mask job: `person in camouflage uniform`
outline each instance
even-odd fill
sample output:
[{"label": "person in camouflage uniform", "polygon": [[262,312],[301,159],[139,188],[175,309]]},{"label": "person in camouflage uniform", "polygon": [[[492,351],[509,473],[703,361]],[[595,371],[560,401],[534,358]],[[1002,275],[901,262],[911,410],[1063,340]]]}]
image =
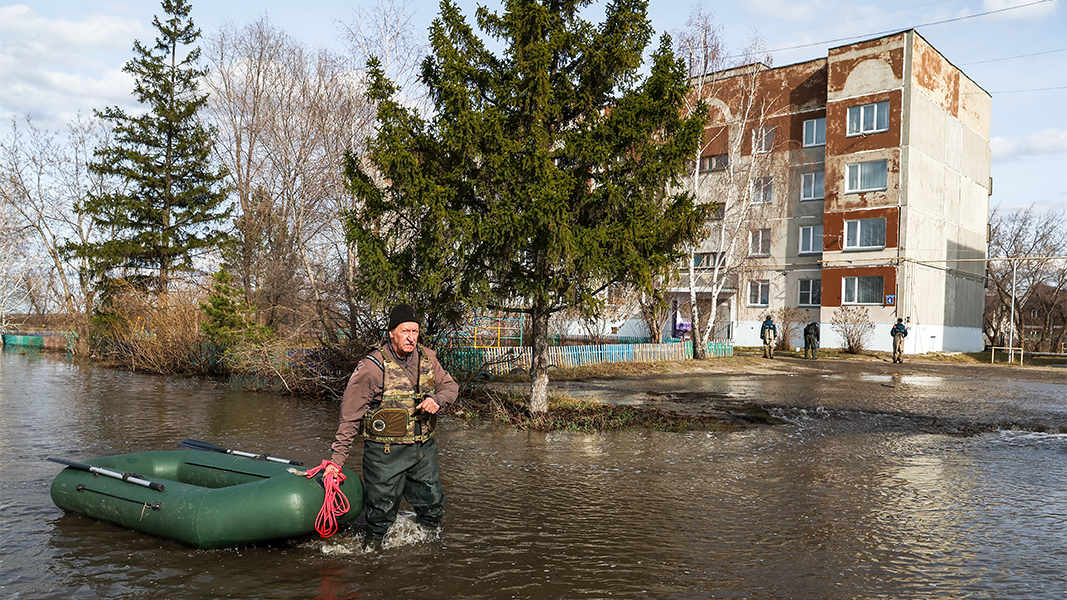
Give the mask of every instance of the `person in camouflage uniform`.
[{"label": "person in camouflage uniform", "polygon": [[898,318],[896,323],[891,330],[891,334],[893,341],[893,363],[904,363],[903,359],[904,351],[903,352],[904,340],[908,334],[907,329],[903,322],[903,319]]},{"label": "person in camouflage uniform", "polygon": [[358,432],[364,438],[363,471],[367,526],[365,546],[377,548],[397,516],[401,495],[415,508],[417,524],[429,529],[437,529],[442,521],[445,498],[439,477],[437,445],[434,436],[438,411],[458,397],[459,386],[441,365],[433,351],[418,344],[419,320],[412,306],[401,304],[393,308],[389,317],[389,342],[360,360],[350,378],[342,399],[340,422],[332,448],[332,463],[326,471],[340,470],[348,456],[351,444]]},{"label": "person in camouflage uniform", "polygon": [[764,348],[763,358],[774,359],[774,346],[777,336],[777,328],[772,319],[771,315],[767,315],[761,327],[760,333],[760,337],[763,342]]}]

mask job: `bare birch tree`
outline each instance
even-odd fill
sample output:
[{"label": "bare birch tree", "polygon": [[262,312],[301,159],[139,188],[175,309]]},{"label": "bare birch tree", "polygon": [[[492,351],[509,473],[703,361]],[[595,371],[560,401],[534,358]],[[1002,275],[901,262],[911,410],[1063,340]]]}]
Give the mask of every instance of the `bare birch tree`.
[{"label": "bare birch tree", "polygon": [[[55,301],[72,321],[68,326],[79,333],[78,351],[87,350],[88,317],[92,312],[95,299],[93,284],[95,278],[86,259],[72,256],[65,249],[72,245],[83,245],[107,235],[107,231],[96,231],[92,222],[81,209],[90,194],[102,195],[115,190],[119,182],[91,172],[86,166],[92,161],[94,150],[108,145],[111,134],[103,121],[79,117],[69,124],[65,136],[39,129],[27,118],[24,130],[14,123],[10,137],[0,144],[0,167],[3,173],[3,197],[17,213],[24,226],[33,232],[33,246],[39,248],[43,264],[47,266],[37,285],[55,288]],[[47,302],[39,297],[38,303]]]},{"label": "bare birch tree", "polygon": [[[692,90],[685,98],[685,111],[706,110],[706,105],[714,96],[714,87],[709,85],[716,71],[721,70],[724,63],[723,46],[719,33],[720,28],[714,23],[710,14],[704,12],[702,5],[697,6],[677,36],[677,54],[685,61]],[[706,358],[706,346],[696,342],[703,339],[701,332],[701,318],[697,296],[695,257],[697,246],[690,244],[687,264],[689,299],[694,343],[693,348],[694,358],[702,359]],[[698,202],[706,202],[710,200],[702,188],[702,158],[713,141],[706,136],[701,145],[696,149],[691,172],[691,189]]]},{"label": "bare birch tree", "polygon": [[268,313],[272,312],[274,303],[254,296],[264,287],[264,280],[286,257],[271,251],[269,240],[276,216],[272,199],[263,186],[267,178],[269,152],[268,139],[272,121],[280,107],[274,96],[275,89],[282,83],[278,66],[292,41],[282,32],[272,27],[265,18],[241,29],[227,24],[207,40],[204,55],[212,68],[204,86],[211,94],[204,114],[216,127],[215,155],[227,167],[232,191],[237,197],[240,210],[235,216],[236,246],[227,257],[245,295],[246,302],[259,304]]},{"label": "bare birch tree", "polygon": [[420,69],[429,47],[428,42],[417,38],[412,25],[413,10],[411,0],[377,0],[372,8],[355,8],[353,21],[345,25],[346,39],[351,56],[357,65],[365,65],[369,58],[376,57],[386,75],[399,89],[406,103],[425,113],[432,109],[427,102],[427,91],[420,78]]},{"label": "bare birch tree", "polygon": [[[694,356],[702,359],[715,326],[719,297],[731,282],[739,288],[744,274],[757,272],[764,267],[772,240],[780,235],[782,216],[786,209],[786,201],[775,201],[772,185],[775,178],[782,184],[788,144],[784,133],[775,134],[774,122],[783,109],[782,100],[772,88],[764,85],[763,75],[769,68],[771,57],[766,54],[762,40],[755,38],[737,61],[728,64],[712,18],[698,7],[679,36],[678,55],[688,66],[692,88],[686,107],[692,110],[702,103],[708,105],[709,117],[703,144],[696,152],[690,185],[699,203],[717,203],[720,208],[707,225],[707,237],[703,245],[692,247],[688,264],[689,307],[693,325]],[[710,288],[707,315],[701,315],[698,288]],[[697,271],[697,252],[707,251],[701,270]],[[753,241],[752,232],[757,225],[762,237]]]},{"label": "bare birch tree", "polygon": [[21,306],[26,299],[27,293],[22,283],[27,269],[25,246],[27,229],[14,207],[12,196],[7,193],[7,181],[3,185],[4,192],[0,197],[0,329],[6,330],[10,327],[9,318],[16,308]]},{"label": "bare birch tree", "polygon": [[[237,254],[248,299],[266,313],[266,325],[287,324],[298,330],[311,318],[330,339],[336,333],[336,320],[350,318],[355,303],[351,285],[334,286],[334,281],[351,281],[353,252],[348,247],[341,225],[341,213],[349,208],[341,172],[345,150],[358,149],[369,131],[371,113],[362,97],[362,79],[344,58],[323,50],[313,51],[262,20],[241,30],[225,29],[212,39],[207,55],[215,73],[208,85],[212,92],[210,114],[217,127],[225,130],[216,153],[232,172],[242,209],[237,224],[243,243]],[[311,300],[312,314],[301,314],[306,299]]]}]

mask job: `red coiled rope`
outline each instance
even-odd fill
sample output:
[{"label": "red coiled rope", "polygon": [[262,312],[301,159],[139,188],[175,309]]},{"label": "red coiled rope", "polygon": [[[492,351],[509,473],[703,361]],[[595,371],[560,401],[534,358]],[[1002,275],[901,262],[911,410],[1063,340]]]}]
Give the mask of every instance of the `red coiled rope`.
[{"label": "red coiled rope", "polygon": [[[323,505],[315,520],[315,529],[324,539],[332,536],[338,529],[337,517],[348,512],[350,504],[346,496],[340,489],[340,485],[347,477],[340,471],[341,467],[329,460],[323,460],[319,466],[305,472],[307,478],[312,478],[321,471],[323,471],[323,482],[325,490],[325,496]],[[330,465],[336,466],[338,470],[336,474],[325,470]]]}]

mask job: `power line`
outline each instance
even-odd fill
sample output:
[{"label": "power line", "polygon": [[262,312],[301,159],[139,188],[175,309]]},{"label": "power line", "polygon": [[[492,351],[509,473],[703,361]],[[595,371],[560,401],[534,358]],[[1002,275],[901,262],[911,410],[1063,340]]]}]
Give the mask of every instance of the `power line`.
[{"label": "power line", "polygon": [[1030,57],[1043,55],[1067,51],[1067,48],[1063,48],[1052,50],[1015,56],[992,59],[965,63],[962,63],[958,66],[965,66],[989,63]]},{"label": "power line", "polygon": [[1058,86],[1060,87],[1040,88],[1030,89],[1014,90],[991,92],[991,94],[1001,94],[999,95],[1017,93],[1036,92],[1047,91],[1062,90],[1067,89],[1067,86]]},{"label": "power line", "polygon": [[[915,29],[921,27],[926,27],[969,19],[1028,7],[1049,2],[1053,0],[1038,0],[1025,4],[998,9],[954,18],[920,24],[906,29]],[[769,50],[768,53],[799,49],[852,40],[870,38],[903,31],[902,29],[893,29],[878,32],[835,39]],[[730,58],[735,58],[742,55],[737,55]]]}]

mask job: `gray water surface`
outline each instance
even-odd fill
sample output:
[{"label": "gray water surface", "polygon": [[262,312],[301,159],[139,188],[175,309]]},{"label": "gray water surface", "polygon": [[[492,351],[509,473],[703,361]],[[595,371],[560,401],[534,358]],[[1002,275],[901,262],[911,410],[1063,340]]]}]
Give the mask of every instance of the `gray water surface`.
[{"label": "gray water surface", "polygon": [[[1063,599],[1067,590],[1067,435],[1017,431],[958,438],[907,430],[893,414],[866,413],[842,420],[818,411],[783,409],[778,414],[787,424],[728,433],[699,432],[539,433],[445,418],[439,432],[442,478],[448,500],[445,525],[437,538],[426,538],[403,518],[389,547],[369,555],[359,551],[362,519],[326,541],[313,537],[239,549],[198,550],[61,511],[52,504],[47,490],[59,467],[43,457],[76,458],[170,448],[186,436],[316,464],[325,457],[336,426],[337,404],[234,391],[211,382],[123,373],[71,363],[58,356],[4,352],[0,358],[0,598],[275,598],[279,599],[574,598],[751,598],[784,599],[925,598]],[[925,380],[911,387],[935,394],[942,383]],[[360,465],[355,451],[349,466]]]}]

